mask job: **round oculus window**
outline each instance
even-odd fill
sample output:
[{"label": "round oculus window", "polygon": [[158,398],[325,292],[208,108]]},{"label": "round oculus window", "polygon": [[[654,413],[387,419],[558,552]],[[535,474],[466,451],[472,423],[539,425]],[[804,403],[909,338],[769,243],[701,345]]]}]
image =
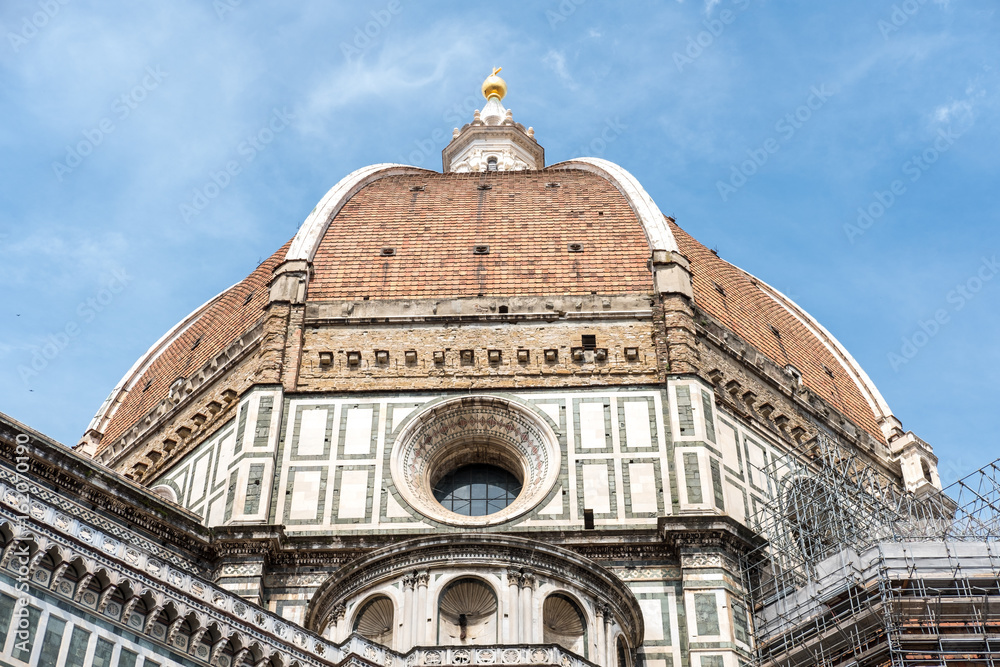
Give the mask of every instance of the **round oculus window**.
[{"label": "round oculus window", "polygon": [[516,500],[521,491],[522,484],[519,479],[503,468],[488,464],[478,463],[460,467],[443,475],[433,488],[434,498],[446,509],[465,516],[486,516],[503,510]]},{"label": "round oculus window", "polygon": [[396,436],[391,455],[391,472],[394,484],[404,502],[429,518],[456,526],[487,526],[506,522],[524,514],[548,497],[558,478],[561,454],[558,438],[546,421],[534,407],[517,399],[492,396],[467,396],[436,401],[407,419]]}]

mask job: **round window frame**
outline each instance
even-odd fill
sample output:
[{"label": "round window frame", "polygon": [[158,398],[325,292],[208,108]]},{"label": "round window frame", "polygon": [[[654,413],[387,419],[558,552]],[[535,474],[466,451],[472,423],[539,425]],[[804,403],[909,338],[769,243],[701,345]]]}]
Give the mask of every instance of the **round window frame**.
[{"label": "round window frame", "polygon": [[[561,466],[561,450],[558,437],[545,418],[529,404],[509,397],[478,395],[438,400],[409,416],[395,438],[390,457],[390,470],[395,488],[409,506],[426,517],[443,524],[462,527],[485,527],[509,522],[539,506],[550,494],[558,478]],[[449,472],[471,463],[486,463],[503,468],[521,481],[522,489],[517,498],[503,510],[483,516],[466,516],[447,509],[433,497],[433,483]]]}]

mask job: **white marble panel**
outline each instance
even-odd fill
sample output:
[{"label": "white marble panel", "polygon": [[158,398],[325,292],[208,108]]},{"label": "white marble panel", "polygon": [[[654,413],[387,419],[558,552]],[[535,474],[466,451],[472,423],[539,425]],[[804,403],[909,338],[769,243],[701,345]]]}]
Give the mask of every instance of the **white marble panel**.
[{"label": "white marble panel", "polygon": [[392,415],[393,415],[392,430],[395,431],[401,424],[416,408],[412,407],[393,406]]},{"label": "white marble panel", "polygon": [[739,458],[737,454],[738,446],[738,436],[734,428],[721,421],[716,424],[719,440],[719,444],[723,457],[724,464],[733,470],[740,471],[740,467]]},{"label": "white marble panel", "polygon": [[288,518],[294,520],[303,520],[314,519],[317,514],[320,495],[321,471],[310,470],[306,471],[299,470],[294,472],[293,483],[293,490],[290,509]]},{"label": "white marble panel", "polygon": [[766,487],[766,479],[765,475],[762,471],[766,463],[766,454],[763,448],[749,439],[746,443],[749,456],[750,472],[751,478],[753,482],[757,487],[762,489]]},{"label": "white marble panel", "polygon": [[408,518],[410,515],[390,493],[387,497],[386,512],[386,518]]},{"label": "white marble panel", "polygon": [[222,525],[224,521],[225,515],[226,496],[224,494],[211,503],[207,509],[206,516],[206,525],[213,526]]},{"label": "white marble panel", "polygon": [[630,463],[629,470],[631,508],[632,512],[658,512],[656,481],[654,463]]},{"label": "white marble panel", "polygon": [[[338,491],[339,498],[338,519],[353,518],[366,518],[366,502],[369,495],[368,481],[370,472],[366,470],[344,470],[341,477],[341,486]],[[372,412],[369,410],[369,420]]]},{"label": "white marble panel", "polygon": [[732,483],[727,481],[725,484],[725,504],[729,515],[741,523],[745,523],[746,518],[746,514],[743,495],[739,487]]},{"label": "white marble panel", "polygon": [[543,508],[537,513],[540,515],[559,515],[563,513],[563,497],[561,491],[561,486],[557,488],[555,497]]},{"label": "white marble panel", "polygon": [[605,408],[603,403],[585,403],[579,403],[581,448],[603,448],[607,447],[605,424]]},{"label": "white marble panel", "polygon": [[195,463],[192,477],[190,503],[192,506],[198,503],[204,498],[206,490],[206,479],[212,458],[211,452],[208,454],[200,457]]},{"label": "white marble panel", "polygon": [[624,401],[624,411],[627,446],[631,448],[647,448],[652,446],[652,439],[650,426],[649,403],[644,400],[639,401]]},{"label": "white marble panel", "polygon": [[373,408],[350,408],[347,415],[344,449],[344,455],[366,455],[371,453],[371,444]]},{"label": "white marble panel", "polygon": [[643,617],[645,630],[644,639],[656,641],[664,639],[662,600],[658,599],[644,599],[638,601]]},{"label": "white marble panel", "polygon": [[584,508],[593,510],[595,514],[609,513],[611,508],[608,478],[608,469],[606,464],[586,464],[582,466],[584,489]]},{"label": "white marble panel", "polygon": [[558,425],[560,422],[560,404],[552,403],[545,403],[536,405],[536,407],[550,417],[554,423]]},{"label": "white marble panel", "polygon": [[300,456],[319,456],[324,453],[324,449],[328,416],[328,409],[304,409],[301,413],[301,422],[296,454]]}]

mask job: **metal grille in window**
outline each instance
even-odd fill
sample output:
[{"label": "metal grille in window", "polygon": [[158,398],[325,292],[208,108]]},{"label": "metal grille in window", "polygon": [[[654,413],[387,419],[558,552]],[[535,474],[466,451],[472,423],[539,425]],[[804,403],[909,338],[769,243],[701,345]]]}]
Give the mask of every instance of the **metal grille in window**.
[{"label": "metal grille in window", "polygon": [[515,500],[520,492],[522,485],[520,481],[504,469],[489,464],[473,464],[461,467],[447,474],[439,480],[434,489],[434,497],[447,509],[466,516],[483,516],[503,510]]}]

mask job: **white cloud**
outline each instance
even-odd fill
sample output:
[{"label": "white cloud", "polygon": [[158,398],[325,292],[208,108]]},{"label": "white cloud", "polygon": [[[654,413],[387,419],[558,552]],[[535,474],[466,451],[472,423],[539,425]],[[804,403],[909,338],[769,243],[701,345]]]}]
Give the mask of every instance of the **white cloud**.
[{"label": "white cloud", "polygon": [[710,15],[715,6],[716,6],[722,1],[720,0],[705,0],[705,13]]},{"label": "white cloud", "polygon": [[439,26],[437,30],[416,36],[395,33],[386,37],[384,43],[369,48],[359,59],[352,63],[345,62],[321,72],[321,80],[312,86],[301,108],[301,119],[297,126],[304,132],[317,132],[326,125],[336,110],[353,107],[365,99],[382,99],[401,100],[428,86],[445,81],[449,73],[463,63],[479,56],[480,47],[467,31],[462,31],[456,26]]},{"label": "white cloud", "polygon": [[564,52],[550,49],[541,61],[552,70],[569,88],[574,90],[578,87],[572,76],[568,71],[566,64],[566,58]]},{"label": "white cloud", "polygon": [[934,120],[941,123],[949,123],[958,118],[967,118],[972,115],[973,105],[966,99],[961,101],[954,101],[948,104],[939,106],[934,110],[933,115]]}]

